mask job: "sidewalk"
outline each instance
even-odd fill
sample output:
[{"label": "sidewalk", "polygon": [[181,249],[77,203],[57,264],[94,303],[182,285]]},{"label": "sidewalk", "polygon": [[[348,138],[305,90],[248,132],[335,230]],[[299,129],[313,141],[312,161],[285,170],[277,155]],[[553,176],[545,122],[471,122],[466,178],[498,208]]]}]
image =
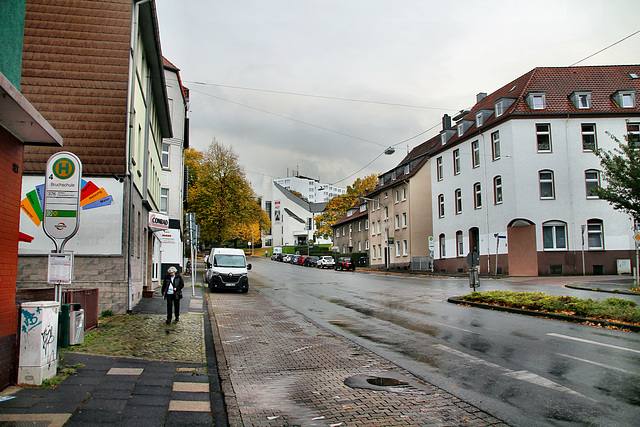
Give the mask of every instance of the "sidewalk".
[{"label": "sidewalk", "polygon": [[[0,425],[84,426],[90,425],[137,426],[175,426],[179,425],[226,426],[227,422],[221,393],[207,312],[201,288],[196,288],[196,295],[192,297],[192,287],[184,288],[179,322],[166,325],[166,304],[157,290],[154,298],[143,299],[134,309],[131,316],[118,316],[90,335],[99,341],[88,347],[92,355],[73,350],[61,352],[64,366],[81,364],[76,373],[67,378],[55,388],[10,388],[4,391],[4,395],[13,393],[14,399],[0,402]],[[185,282],[190,285],[189,276]],[[132,321],[136,328],[131,329]]]},{"label": "sidewalk", "polygon": [[[208,295],[209,312],[215,313],[212,323],[220,340],[216,351],[222,350],[229,370],[220,370],[231,425],[260,426],[455,426],[463,425],[476,426],[505,425],[500,421],[438,388],[420,381],[408,372],[358,345],[311,322],[300,314],[277,303],[251,288],[248,294],[220,293]],[[243,424],[232,423],[232,419],[241,419]]]}]

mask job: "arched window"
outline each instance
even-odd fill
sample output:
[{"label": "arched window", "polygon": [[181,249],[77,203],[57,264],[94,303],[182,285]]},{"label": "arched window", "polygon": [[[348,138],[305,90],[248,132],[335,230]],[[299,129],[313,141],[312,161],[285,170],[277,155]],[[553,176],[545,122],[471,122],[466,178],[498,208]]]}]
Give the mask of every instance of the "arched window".
[{"label": "arched window", "polygon": [[500,175],[494,177],[493,181],[494,193],[494,204],[502,204],[503,200],[502,181],[502,179]]},{"label": "arched window", "polygon": [[462,199],[461,188],[460,190],[459,188],[455,190],[455,208],[456,214],[458,214],[462,213]]},{"label": "arched window", "polygon": [[438,197],[438,215],[441,219],[442,218],[445,216],[445,203],[444,196],[445,195],[441,194]]},{"label": "arched window", "polygon": [[566,223],[558,221],[550,221],[543,224],[543,242],[544,250],[567,250],[567,230]]},{"label": "arched window", "polygon": [[439,244],[440,254],[440,258],[445,258],[446,256],[446,249],[445,238],[445,234],[440,234],[439,237]]},{"label": "arched window", "polygon": [[463,234],[460,230],[456,232],[456,240],[457,256],[460,257],[464,256],[464,249]]}]

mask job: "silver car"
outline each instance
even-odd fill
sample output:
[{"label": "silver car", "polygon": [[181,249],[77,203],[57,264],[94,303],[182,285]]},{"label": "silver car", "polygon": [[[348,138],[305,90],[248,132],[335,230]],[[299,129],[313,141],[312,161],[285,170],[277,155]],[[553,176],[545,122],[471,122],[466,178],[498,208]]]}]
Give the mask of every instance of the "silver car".
[{"label": "silver car", "polygon": [[335,264],[335,259],[331,256],[323,256],[318,259],[317,264],[317,268],[334,268]]}]

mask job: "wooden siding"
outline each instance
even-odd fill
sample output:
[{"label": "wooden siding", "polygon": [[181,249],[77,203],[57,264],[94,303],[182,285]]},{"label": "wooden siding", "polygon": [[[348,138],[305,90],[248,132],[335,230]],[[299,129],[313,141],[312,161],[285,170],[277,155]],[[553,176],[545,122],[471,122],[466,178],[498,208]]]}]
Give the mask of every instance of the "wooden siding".
[{"label": "wooden siding", "polygon": [[124,174],[126,162],[126,131],[127,89],[132,2],[128,0],[27,0],[21,83],[22,92],[64,139],[64,148],[25,146],[24,173],[42,173],[51,154],[62,150],[74,152],[83,161],[83,174],[96,175]]}]

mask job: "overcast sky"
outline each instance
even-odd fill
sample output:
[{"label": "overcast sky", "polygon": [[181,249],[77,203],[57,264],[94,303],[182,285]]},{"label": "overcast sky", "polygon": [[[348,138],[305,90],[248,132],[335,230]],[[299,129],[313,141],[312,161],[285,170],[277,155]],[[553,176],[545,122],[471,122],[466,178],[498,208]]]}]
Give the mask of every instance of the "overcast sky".
[{"label": "overcast sky", "polygon": [[[440,132],[442,116],[473,106],[477,92],[490,93],[533,68],[543,66],[569,66],[640,30],[640,1],[636,0],[460,0],[455,2],[416,0],[156,0],[163,55],[180,69],[183,82],[190,90],[190,146],[203,152],[214,139],[234,149],[259,194],[264,180],[283,177],[297,169],[303,175],[346,187],[358,177],[384,172],[397,164],[409,150]],[[640,64],[640,34],[635,35],[578,65]],[[387,146],[395,146],[396,153],[390,156],[382,154]]]}]

